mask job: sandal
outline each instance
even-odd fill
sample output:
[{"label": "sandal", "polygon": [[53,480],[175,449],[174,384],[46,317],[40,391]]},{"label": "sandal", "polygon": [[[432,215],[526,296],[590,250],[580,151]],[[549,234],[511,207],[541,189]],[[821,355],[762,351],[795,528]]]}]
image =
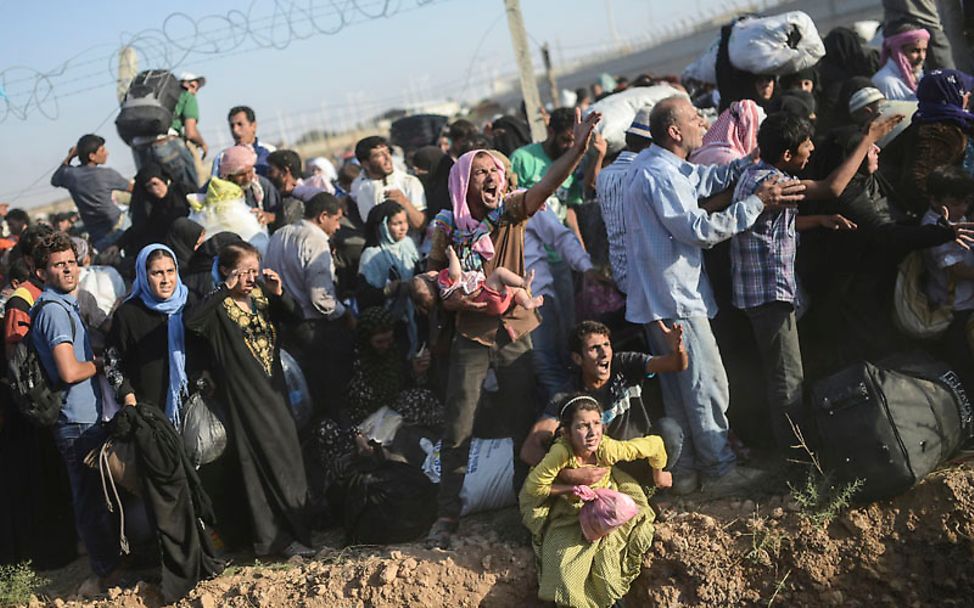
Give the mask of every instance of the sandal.
[{"label": "sandal", "polygon": [[426,538],[425,545],[427,549],[449,549],[451,543],[452,537],[456,532],[458,528],[458,522],[450,519],[438,518],[433,524]]}]

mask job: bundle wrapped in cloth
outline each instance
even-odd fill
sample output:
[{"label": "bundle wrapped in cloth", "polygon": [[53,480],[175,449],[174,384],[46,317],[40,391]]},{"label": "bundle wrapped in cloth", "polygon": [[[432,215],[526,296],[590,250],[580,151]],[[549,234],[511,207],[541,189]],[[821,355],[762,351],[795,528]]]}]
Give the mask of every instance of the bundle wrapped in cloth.
[{"label": "bundle wrapped in cloth", "polygon": [[630,520],[638,514],[639,508],[631,497],[621,492],[608,488],[593,489],[587,486],[574,486],[571,492],[585,503],[579,513],[579,520],[582,531],[587,540],[593,542],[607,535]]},{"label": "bundle wrapped in cloth", "polygon": [[269,237],[266,227],[260,225],[256,217],[246,203],[243,190],[232,182],[214,177],[210,181],[205,195],[194,194],[186,195],[191,209],[189,219],[200,224],[210,235],[226,231],[235,233],[256,247],[263,254],[266,249]]}]

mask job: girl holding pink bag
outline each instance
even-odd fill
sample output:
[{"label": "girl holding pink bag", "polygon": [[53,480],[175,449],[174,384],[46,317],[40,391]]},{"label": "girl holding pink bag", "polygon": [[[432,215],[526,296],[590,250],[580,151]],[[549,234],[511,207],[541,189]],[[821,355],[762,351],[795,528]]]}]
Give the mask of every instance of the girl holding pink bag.
[{"label": "girl holding pink bag", "polygon": [[[653,470],[653,480],[657,487],[669,487],[672,482],[670,473],[663,471],[667,459],[662,438],[650,436],[620,442],[603,435],[602,408],[594,397],[581,393],[567,397],[560,410],[561,434],[541,462],[532,469],[521,490],[519,501],[523,523],[531,532],[538,565],[539,598],[561,606],[602,608],[609,606],[625,595],[640,571],[643,556],[648,550],[653,537],[655,516],[640,485],[632,477],[612,466],[619,462],[647,459]],[[599,481],[589,486],[574,486],[558,482],[558,475],[564,468],[600,467],[605,471]]]}]

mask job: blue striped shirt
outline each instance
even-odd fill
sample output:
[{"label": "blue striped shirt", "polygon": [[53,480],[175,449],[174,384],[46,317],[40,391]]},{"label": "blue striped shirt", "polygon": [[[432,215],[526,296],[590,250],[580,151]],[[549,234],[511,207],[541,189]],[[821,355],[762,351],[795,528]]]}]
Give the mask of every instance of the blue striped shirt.
[{"label": "blue striped shirt", "polygon": [[750,227],[763,209],[763,203],[754,195],[732,204],[721,212],[709,214],[698,206],[698,199],[726,190],[752,161],[747,157],[726,165],[694,165],[658,146],[654,145],[639,154],[630,168],[624,201],[627,230],[625,236],[627,260],[627,321],[642,324],[661,319],[682,319],[716,315],[717,307],[703,264],[702,251]]},{"label": "blue striped shirt", "polygon": [[626,261],[624,199],[627,175],[637,154],[629,151],[622,151],[614,162],[600,172],[596,182],[596,192],[606,229],[609,249],[609,259],[613,278],[619,290],[626,293],[625,281],[627,272]]}]

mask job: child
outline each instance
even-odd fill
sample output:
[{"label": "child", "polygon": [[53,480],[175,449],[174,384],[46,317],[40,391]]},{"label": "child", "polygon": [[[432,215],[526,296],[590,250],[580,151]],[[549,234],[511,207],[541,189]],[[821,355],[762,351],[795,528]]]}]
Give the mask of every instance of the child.
[{"label": "child", "polygon": [[[952,307],[954,318],[945,335],[946,344],[951,365],[959,372],[966,385],[971,389],[971,371],[974,365],[966,334],[967,322],[974,310],[974,253],[954,241],[925,250],[923,254],[927,271],[926,292],[932,305]],[[933,170],[926,181],[933,206],[927,211],[922,220],[922,225],[968,222],[971,218],[971,206],[974,201],[974,179],[961,168],[954,166],[944,166]]]},{"label": "child", "polygon": [[[561,435],[538,465],[532,469],[522,488],[519,499],[523,522],[532,534],[539,568],[539,598],[567,606],[608,606],[624,595],[640,571],[642,558],[652,542],[654,514],[640,485],[624,472],[610,467],[619,462],[646,459],[653,470],[653,479],[656,487],[669,487],[673,481],[670,473],[663,471],[667,458],[662,439],[655,435],[624,441],[617,441],[603,435],[602,409],[598,401],[589,395],[577,393],[565,399],[560,411]],[[606,473],[591,488],[611,488],[629,495],[641,510],[637,515],[605,536],[591,543],[584,537],[577,517],[583,503],[572,494],[573,486],[557,483],[558,474],[563,468],[606,467]]]},{"label": "child", "polygon": [[[440,299],[445,301],[459,293],[474,297],[474,301],[484,305],[483,313],[492,316],[501,316],[510,306],[512,300],[524,308],[530,310],[540,307],[543,303],[543,296],[531,297],[529,290],[535,273],[530,272],[523,278],[506,268],[498,267],[487,277],[480,271],[463,271],[459,258],[452,246],[447,247],[448,267],[437,273],[425,273],[431,277],[435,277]],[[428,279],[420,278],[413,281],[413,294],[418,308],[422,311],[428,311],[436,298],[429,288]]]},{"label": "child", "polygon": [[[803,371],[796,324],[795,307],[798,297],[795,261],[798,240],[797,231],[815,228],[854,230],[857,225],[840,215],[799,215],[796,208],[764,210],[749,229],[734,236],[731,243],[732,281],[732,304],[744,312],[750,321],[764,368],[772,430],[779,449],[785,453],[795,442],[790,422],[801,426]],[[767,179],[785,179],[800,172],[805,168],[814,149],[812,141],[813,128],[807,120],[786,112],[771,115],[762,123],[757,138],[761,159],[742,174],[733,196],[734,202],[747,198]],[[891,131],[904,117],[898,114],[889,118],[873,121],[857,147],[826,179],[818,181],[803,180],[805,200],[837,198],[844,190],[878,140]]]}]

